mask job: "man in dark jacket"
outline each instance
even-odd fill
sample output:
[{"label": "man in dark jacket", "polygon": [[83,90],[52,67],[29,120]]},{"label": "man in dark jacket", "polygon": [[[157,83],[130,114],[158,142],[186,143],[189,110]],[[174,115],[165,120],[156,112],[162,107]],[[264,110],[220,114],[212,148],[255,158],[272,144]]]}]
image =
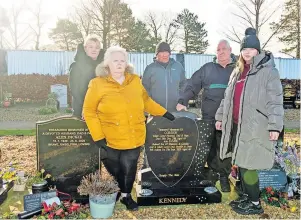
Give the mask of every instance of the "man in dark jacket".
[{"label": "man in dark jacket", "polygon": [[149,64],[146,68],[143,75],[142,82],[150,97],[155,101],[165,108],[170,112],[176,111],[176,106],[181,92],[184,88],[185,82],[186,81],[185,72],[183,66],[172,58],[170,58],[171,50],[169,44],[162,42],[157,45],[156,52],[156,58],[153,63]]},{"label": "man in dark jacket", "polygon": [[[201,109],[202,115],[202,119],[212,122],[212,126],[214,126],[215,118],[215,114],[219,106],[221,101],[224,97],[224,93],[228,83],[231,74],[234,68],[235,56],[231,54],[231,48],[229,44],[226,40],[221,40],[217,47],[217,55],[213,62],[208,63],[203,66],[197,71],[193,75],[188,81],[183,94],[178,102],[177,109],[178,111],[187,110],[188,101],[197,95],[203,88]],[[219,156],[219,149],[221,138],[221,131],[215,131],[214,139],[213,139],[209,155],[207,161],[209,167],[215,172],[219,173],[221,186],[223,192],[230,192],[230,186],[228,178],[231,168],[231,161],[227,159],[222,161]]]},{"label": "man in dark jacket", "polygon": [[83,104],[87,89],[88,89],[88,85],[91,79],[95,78],[95,69],[97,65],[103,61],[104,54],[100,46],[100,41],[95,37],[88,37],[83,44],[78,44],[77,50],[74,61],[70,67],[69,84],[72,96],[72,100],[73,116],[84,119],[84,117],[82,114],[82,110]]}]

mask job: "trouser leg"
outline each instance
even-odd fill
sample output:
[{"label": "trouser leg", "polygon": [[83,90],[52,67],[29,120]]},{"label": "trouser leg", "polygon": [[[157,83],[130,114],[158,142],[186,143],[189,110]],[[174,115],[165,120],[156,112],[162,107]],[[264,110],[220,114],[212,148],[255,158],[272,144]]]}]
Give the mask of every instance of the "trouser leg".
[{"label": "trouser leg", "polygon": [[133,187],[133,183],[134,183],[137,170],[137,164],[140,153],[140,147],[135,149],[125,150],[121,151],[120,158],[120,162],[119,160],[120,165],[119,184],[120,189],[122,193],[131,193]]},{"label": "trouser leg", "polygon": [[239,168],[242,179],[241,177],[242,184],[243,182],[244,193],[248,195],[249,199],[254,202],[260,201],[259,200],[260,196],[259,181],[258,174],[256,170],[250,170],[242,168]]}]

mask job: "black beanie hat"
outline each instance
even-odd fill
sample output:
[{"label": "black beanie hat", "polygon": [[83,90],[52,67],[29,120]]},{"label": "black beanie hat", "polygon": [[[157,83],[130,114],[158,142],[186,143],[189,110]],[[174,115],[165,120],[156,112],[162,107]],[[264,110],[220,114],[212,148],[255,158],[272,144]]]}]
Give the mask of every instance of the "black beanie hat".
[{"label": "black beanie hat", "polygon": [[165,42],[162,42],[158,44],[156,48],[156,55],[160,52],[167,52],[171,53],[170,45],[169,44]]},{"label": "black beanie hat", "polygon": [[247,28],[245,31],[245,36],[242,41],[241,44],[240,51],[241,51],[245,48],[252,48],[257,49],[260,54],[260,42],[257,36],[256,35],[256,30],[253,28]]}]

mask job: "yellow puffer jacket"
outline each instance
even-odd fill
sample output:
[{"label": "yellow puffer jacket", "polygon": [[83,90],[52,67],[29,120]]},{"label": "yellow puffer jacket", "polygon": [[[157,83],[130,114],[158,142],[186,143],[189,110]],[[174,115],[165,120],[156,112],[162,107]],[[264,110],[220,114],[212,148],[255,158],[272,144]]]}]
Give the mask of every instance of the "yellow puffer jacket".
[{"label": "yellow puffer jacket", "polygon": [[98,77],[90,81],[83,107],[83,112],[85,120],[93,140],[96,141],[106,138],[107,143],[109,147],[120,150],[131,149],[141,146],[145,143],[146,132],[144,111],[156,116],[162,116],[168,111],[152,100],[148,95],[142,84],[140,79],[137,75],[126,73],[124,83],[121,85],[114,80],[111,76]]}]

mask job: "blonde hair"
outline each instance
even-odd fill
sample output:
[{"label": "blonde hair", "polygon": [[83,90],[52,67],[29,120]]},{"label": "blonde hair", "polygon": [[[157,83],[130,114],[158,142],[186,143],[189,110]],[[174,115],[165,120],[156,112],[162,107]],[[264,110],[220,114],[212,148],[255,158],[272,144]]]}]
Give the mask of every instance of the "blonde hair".
[{"label": "blonde hair", "polygon": [[104,77],[105,76],[109,75],[110,71],[108,65],[111,59],[112,54],[118,52],[124,54],[127,65],[125,72],[130,73],[134,73],[134,69],[132,65],[128,63],[128,55],[127,50],[119,46],[111,46],[111,47],[107,49],[104,55],[104,61],[97,66],[96,69],[96,76]]},{"label": "blonde hair", "polygon": [[84,43],[84,47],[86,47],[87,43],[90,41],[92,41],[96,43],[99,43],[100,46],[102,46],[100,40],[98,36],[94,34],[90,35],[89,35],[85,38]]},{"label": "blonde hair", "polygon": [[239,56],[239,58],[236,65],[239,70],[239,73],[241,73],[245,70],[244,69],[245,62],[242,55],[241,53]]}]

